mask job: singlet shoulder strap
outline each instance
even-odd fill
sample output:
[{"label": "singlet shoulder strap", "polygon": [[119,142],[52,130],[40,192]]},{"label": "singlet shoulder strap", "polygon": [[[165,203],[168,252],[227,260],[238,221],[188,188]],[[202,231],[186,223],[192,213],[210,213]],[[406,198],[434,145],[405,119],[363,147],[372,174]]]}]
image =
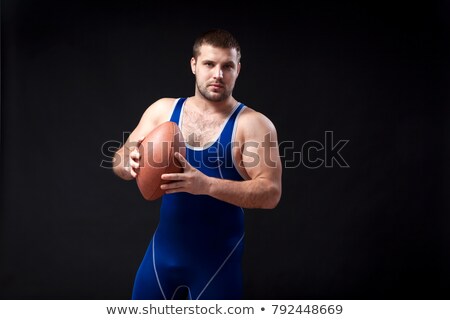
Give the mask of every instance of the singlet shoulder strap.
[{"label": "singlet shoulder strap", "polygon": [[236,128],[236,121],[238,116],[245,106],[241,102],[235,109],[230,117],[227,122],[218,140],[217,152],[223,163],[219,168],[220,172],[220,176],[225,179],[235,180],[238,181],[246,179],[238,172],[234,162],[233,152],[233,148],[236,147],[233,141],[234,136]]},{"label": "singlet shoulder strap", "polygon": [[171,117],[170,120],[171,121],[177,123],[178,126],[181,113],[182,108],[184,103],[187,98],[182,97],[184,98],[179,98],[176,104]]},{"label": "singlet shoulder strap", "polygon": [[231,142],[235,126],[235,124],[237,117],[241,111],[244,107],[244,106],[241,102],[235,109],[230,117],[227,122],[220,136],[219,141],[223,144],[227,145]]}]

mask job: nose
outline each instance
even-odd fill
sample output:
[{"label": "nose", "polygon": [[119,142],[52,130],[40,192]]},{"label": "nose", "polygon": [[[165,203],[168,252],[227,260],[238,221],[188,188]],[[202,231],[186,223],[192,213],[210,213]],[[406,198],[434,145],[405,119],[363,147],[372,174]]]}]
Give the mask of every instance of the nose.
[{"label": "nose", "polygon": [[223,71],[219,66],[215,72],[215,77],[218,78],[223,78]]}]

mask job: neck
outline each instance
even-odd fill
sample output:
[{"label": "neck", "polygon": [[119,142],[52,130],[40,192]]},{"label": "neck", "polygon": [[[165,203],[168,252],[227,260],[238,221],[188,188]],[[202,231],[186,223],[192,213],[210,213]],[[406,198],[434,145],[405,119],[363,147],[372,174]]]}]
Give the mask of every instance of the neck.
[{"label": "neck", "polygon": [[209,113],[213,112],[226,113],[230,112],[232,108],[236,105],[237,101],[231,96],[225,100],[221,101],[212,101],[204,98],[203,96],[196,95],[189,98],[194,106],[201,112]]}]

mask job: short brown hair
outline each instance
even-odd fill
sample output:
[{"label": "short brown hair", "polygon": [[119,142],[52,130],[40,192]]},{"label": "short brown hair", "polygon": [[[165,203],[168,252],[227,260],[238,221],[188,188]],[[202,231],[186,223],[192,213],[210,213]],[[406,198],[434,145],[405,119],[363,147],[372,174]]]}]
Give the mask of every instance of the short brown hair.
[{"label": "short brown hair", "polygon": [[205,32],[198,37],[195,41],[193,48],[193,57],[196,59],[200,53],[199,51],[201,46],[204,44],[208,44],[214,46],[214,47],[230,49],[236,49],[237,53],[237,58],[239,62],[241,55],[241,51],[240,46],[238,42],[234,36],[228,31],[221,29],[212,29]]}]

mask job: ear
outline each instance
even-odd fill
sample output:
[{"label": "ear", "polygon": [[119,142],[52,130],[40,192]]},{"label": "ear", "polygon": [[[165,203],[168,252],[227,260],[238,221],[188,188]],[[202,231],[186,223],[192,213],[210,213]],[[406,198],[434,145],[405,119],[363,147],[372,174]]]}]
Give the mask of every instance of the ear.
[{"label": "ear", "polygon": [[191,66],[191,70],[194,75],[195,75],[196,61],[196,60],[193,56],[190,61]]},{"label": "ear", "polygon": [[241,68],[241,63],[239,62],[237,66],[237,77],[239,75]]}]

